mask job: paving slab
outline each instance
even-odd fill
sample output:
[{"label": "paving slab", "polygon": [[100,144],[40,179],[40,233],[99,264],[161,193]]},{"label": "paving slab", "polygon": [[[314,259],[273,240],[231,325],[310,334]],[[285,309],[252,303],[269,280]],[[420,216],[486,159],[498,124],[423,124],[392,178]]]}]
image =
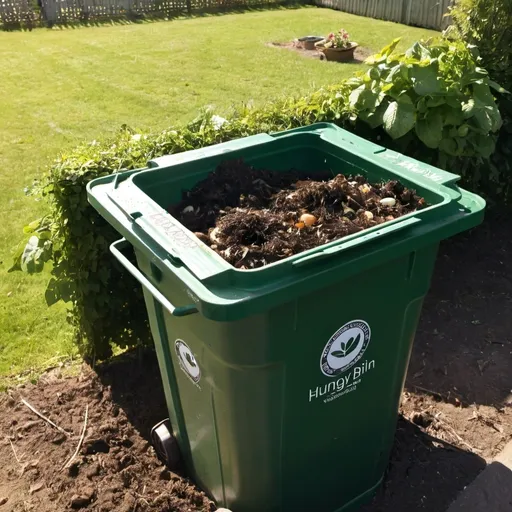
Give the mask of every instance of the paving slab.
[{"label": "paving slab", "polygon": [[512,442],[511,440],[492,463],[487,466],[470,485],[469,484],[449,508],[447,512],[512,512]]}]

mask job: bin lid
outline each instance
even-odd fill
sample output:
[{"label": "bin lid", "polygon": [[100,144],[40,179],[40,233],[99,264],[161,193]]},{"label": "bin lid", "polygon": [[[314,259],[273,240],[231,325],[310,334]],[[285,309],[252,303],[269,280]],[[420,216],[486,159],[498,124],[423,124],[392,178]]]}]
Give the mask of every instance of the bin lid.
[{"label": "bin lid", "polygon": [[[398,251],[410,251],[445,238],[480,223],[485,203],[481,198],[457,187],[458,176],[415,160],[361,138],[332,124],[320,123],[275,134],[260,134],[192,151],[160,157],[150,161],[147,168],[117,173],[91,181],[87,186],[89,201],[127,240],[150,255],[153,262],[176,275],[184,281],[199,309],[206,304],[217,310],[216,317],[223,318],[220,308],[248,302],[273,294],[278,288],[323,275],[336,268],[343,267],[344,276],[393,256]],[[213,171],[220,162],[227,159],[244,158],[248,155],[270,154],[305,145],[316,145],[344,160],[350,159],[361,171],[370,168],[384,179],[396,179],[416,188],[418,194],[432,199],[428,207],[343,238],[256,269],[237,269],[208,247],[171,215],[148,194],[145,185],[164,183],[178,187],[192,175],[201,175],[197,181],[205,177],[205,169]]]}]

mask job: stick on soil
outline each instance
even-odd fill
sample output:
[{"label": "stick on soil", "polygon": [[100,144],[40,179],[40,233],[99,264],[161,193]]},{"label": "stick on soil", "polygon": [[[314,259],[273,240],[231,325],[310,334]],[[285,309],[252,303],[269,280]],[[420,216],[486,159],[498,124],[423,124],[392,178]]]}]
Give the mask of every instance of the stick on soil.
[{"label": "stick on soil", "polygon": [[70,437],[70,434],[66,431],[57,425],[49,419],[42,414],[29,403],[24,399],[21,399],[21,402],[33,412],[43,420],[63,434],[67,436],[65,437]]},{"label": "stick on soil", "polygon": [[[18,463],[21,467],[22,466],[21,462],[21,458],[19,458],[17,454],[13,444],[10,438],[9,441],[9,442],[14,455],[15,459]],[[24,455],[20,456],[23,457],[23,456]]]},{"label": "stick on soil", "polygon": [[82,446],[84,440],[85,434],[87,428],[88,414],[88,405],[87,403],[85,410],[84,422],[80,439],[79,440],[78,444],[75,451],[71,457],[64,465],[61,469],[61,471],[65,469],[70,466],[72,462],[79,452]]}]

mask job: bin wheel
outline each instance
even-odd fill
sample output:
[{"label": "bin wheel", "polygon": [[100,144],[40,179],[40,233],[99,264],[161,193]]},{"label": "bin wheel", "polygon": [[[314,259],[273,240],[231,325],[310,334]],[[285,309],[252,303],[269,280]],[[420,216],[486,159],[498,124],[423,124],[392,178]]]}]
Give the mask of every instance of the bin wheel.
[{"label": "bin wheel", "polygon": [[181,461],[181,456],[178,444],[172,433],[171,426],[169,419],[165,419],[153,427],[151,431],[151,440],[157,454],[161,461],[171,470],[178,468]]}]

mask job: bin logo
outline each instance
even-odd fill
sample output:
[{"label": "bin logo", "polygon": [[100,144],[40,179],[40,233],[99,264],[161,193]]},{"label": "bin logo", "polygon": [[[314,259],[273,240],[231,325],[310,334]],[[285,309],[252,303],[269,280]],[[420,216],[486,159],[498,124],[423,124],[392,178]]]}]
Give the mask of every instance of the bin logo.
[{"label": "bin logo", "polygon": [[175,348],[178,359],[179,364],[184,373],[191,379],[193,383],[197,384],[201,378],[201,372],[198,364],[188,345],[183,341],[179,339],[175,343]]},{"label": "bin logo", "polygon": [[357,363],[360,360],[368,346],[371,336],[371,330],[369,326],[365,321],[359,320],[354,320],[347,323],[336,332],[330,339],[323,350],[320,361],[320,367],[323,374],[329,377],[334,377],[347,370]]}]

